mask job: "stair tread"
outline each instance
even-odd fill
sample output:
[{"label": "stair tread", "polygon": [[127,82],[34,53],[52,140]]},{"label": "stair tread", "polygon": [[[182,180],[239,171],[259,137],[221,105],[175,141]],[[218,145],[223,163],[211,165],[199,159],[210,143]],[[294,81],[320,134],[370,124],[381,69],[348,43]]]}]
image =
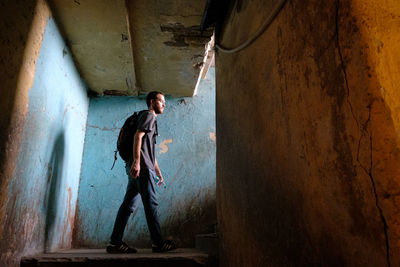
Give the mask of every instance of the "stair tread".
[{"label": "stair tread", "polygon": [[181,248],[171,251],[164,253],[154,253],[149,249],[143,249],[137,248],[138,252],[131,254],[110,254],[105,251],[105,249],[76,249],[62,250],[55,252],[47,253],[43,253],[31,256],[26,256],[21,259],[23,260],[36,259],[47,260],[56,259],[54,260],[65,259],[83,260],[86,259],[100,259],[123,258],[151,258],[153,259],[158,258],[162,259],[171,258],[206,258],[208,257],[207,253],[201,251],[196,249],[190,248]]}]

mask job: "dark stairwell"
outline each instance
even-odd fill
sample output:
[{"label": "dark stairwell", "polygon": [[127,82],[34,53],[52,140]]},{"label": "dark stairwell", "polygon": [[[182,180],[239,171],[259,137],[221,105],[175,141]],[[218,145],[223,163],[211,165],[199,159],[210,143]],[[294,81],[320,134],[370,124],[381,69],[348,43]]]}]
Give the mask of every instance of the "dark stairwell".
[{"label": "dark stairwell", "polygon": [[[4,159],[1,180],[1,266],[29,265],[40,266],[55,264],[100,264],[97,259],[110,257],[104,265],[120,263],[160,264],[199,266],[214,264],[216,252],[214,244],[211,259],[205,246],[211,236],[198,237],[200,248],[195,248],[196,235],[213,233],[216,222],[215,187],[215,93],[214,68],[210,66],[212,55],[204,58],[206,45],[211,36],[209,32],[200,37],[199,25],[205,2],[187,5],[182,1],[166,2],[154,9],[136,5],[131,1],[41,1],[1,3],[1,40],[0,61],[4,69],[10,69],[2,77],[10,93],[2,107],[4,115],[2,135],[6,137],[1,152]],[[111,233],[114,218],[123,197],[127,180],[122,159],[118,160],[115,167],[111,170],[117,135],[124,120],[133,112],[145,108],[144,94],[153,89],[163,90],[167,96],[167,111],[159,119],[159,136],[156,149],[157,157],[167,183],[167,188],[157,188],[159,195],[159,212],[163,231],[166,237],[176,240],[181,248],[177,251],[164,254],[149,253],[147,249],[140,249],[138,255],[120,256],[109,255],[104,252]],[[151,248],[142,206],[129,222],[123,239],[131,245],[141,248]],[[142,12],[149,12],[140,16],[151,21],[138,26],[130,27],[133,12],[138,16]],[[140,46],[141,42],[151,43],[153,53],[137,51],[133,48]],[[154,63],[149,67],[139,60],[133,65],[133,54],[142,59],[146,58]],[[170,45],[165,38],[178,38],[185,47]],[[149,78],[156,77],[157,84],[148,85]],[[159,41],[145,39],[158,34]],[[161,27],[151,28],[154,23],[169,27]],[[148,75],[140,72],[142,68],[147,68]],[[131,44],[133,34],[137,43]]]},{"label": "dark stairwell", "polygon": [[[245,1],[230,1],[216,43],[233,53],[215,52],[216,99],[215,128],[199,126],[188,114],[202,114],[213,108],[207,105],[206,96],[170,98],[169,115],[165,114],[158,151],[161,165],[168,172],[166,189],[160,188],[160,208],[166,232],[181,240],[183,247],[195,247],[194,235],[209,233],[209,218],[218,218],[219,266],[400,266],[400,214],[399,209],[400,163],[400,97],[399,93],[400,1],[359,1],[263,0]],[[89,59],[89,71],[82,65],[78,74],[71,55],[88,54],[85,49],[108,43],[107,34],[96,29],[99,23],[84,29],[93,34],[86,45],[71,37],[65,44],[57,31],[45,1],[0,1],[1,24],[0,59],[2,85],[1,125],[0,266],[17,266],[30,255],[39,255],[48,249],[61,252],[76,247],[103,250],[106,245],[115,210],[121,199],[109,194],[121,195],[126,182],[122,162],[110,173],[115,136],[125,116],[143,104],[128,97],[163,84],[151,84],[151,76],[159,78],[166,87],[190,77],[190,84],[197,84],[191,73],[201,66],[203,52],[186,55],[187,49],[196,47],[201,40],[190,35],[197,31],[185,21],[197,14],[178,14],[182,7],[149,9],[145,4],[155,1],[127,1],[135,6],[116,1],[115,8],[103,8],[99,14],[105,17],[109,10],[147,10],[158,12],[161,23],[137,14],[128,20],[149,19],[145,27],[118,30],[113,47],[124,46],[115,58],[129,59],[144,67],[125,72],[129,62],[117,61],[123,71],[112,77],[110,65],[94,64]],[[138,214],[127,227],[127,243],[149,249],[147,232],[142,215]],[[216,192],[196,189],[210,187],[207,160],[216,146]],[[101,79],[85,79],[85,75],[105,75],[109,80],[105,89],[95,83]],[[58,192],[57,206],[46,206],[47,192]],[[75,8],[83,7],[91,1],[59,1]],[[216,199],[218,217],[208,214],[211,199]],[[152,40],[147,33],[154,25],[161,38]],[[176,64],[182,57],[167,52],[180,51],[190,60]],[[113,94],[109,98],[86,96],[89,88],[98,96]],[[282,7],[273,20],[268,20],[276,7],[282,3]],[[194,85],[189,91],[179,90],[179,95],[192,96]],[[136,31],[138,37],[130,52],[130,40]],[[157,50],[161,60],[156,64],[151,52]],[[162,75],[163,70],[171,70],[183,75],[178,79],[168,71]],[[73,25],[82,25],[76,16],[70,16]],[[182,120],[191,127],[176,129]],[[160,261],[174,254],[155,255]],[[115,107],[119,108],[119,122],[114,115]],[[46,218],[48,210],[53,212],[54,219]],[[235,49],[252,40],[242,51]],[[97,264],[94,259],[79,264]],[[166,203],[174,203],[170,214]],[[97,145],[104,149],[86,150]],[[55,164],[54,159],[62,159],[62,164]],[[180,140],[194,142],[185,146]],[[143,49],[142,57],[134,48]],[[208,107],[193,113],[201,105]],[[156,40],[163,45],[154,48]],[[203,264],[186,258],[192,264]],[[59,181],[50,181],[55,177],[62,177]],[[46,228],[53,229],[46,237]],[[66,261],[65,254],[58,261]]]}]

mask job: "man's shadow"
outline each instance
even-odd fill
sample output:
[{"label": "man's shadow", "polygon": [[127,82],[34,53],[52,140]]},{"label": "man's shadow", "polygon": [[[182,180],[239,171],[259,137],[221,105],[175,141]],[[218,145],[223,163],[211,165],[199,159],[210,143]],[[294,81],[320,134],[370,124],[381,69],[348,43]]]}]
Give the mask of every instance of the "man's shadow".
[{"label": "man's shadow", "polygon": [[55,226],[56,226],[57,217],[59,201],[61,194],[62,178],[64,161],[65,141],[64,133],[62,130],[56,137],[53,148],[51,156],[49,161],[47,173],[47,179],[44,208],[45,214],[45,228],[44,245],[45,251],[50,251],[54,243]]}]

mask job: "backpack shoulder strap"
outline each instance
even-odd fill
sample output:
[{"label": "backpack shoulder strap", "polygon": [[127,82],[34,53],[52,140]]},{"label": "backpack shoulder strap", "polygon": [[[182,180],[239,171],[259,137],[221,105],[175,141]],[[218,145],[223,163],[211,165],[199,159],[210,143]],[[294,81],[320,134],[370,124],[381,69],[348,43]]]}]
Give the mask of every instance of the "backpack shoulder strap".
[{"label": "backpack shoulder strap", "polygon": [[114,166],[117,159],[117,154],[118,150],[115,150],[114,153],[114,161],[112,166],[111,169],[112,170]]}]

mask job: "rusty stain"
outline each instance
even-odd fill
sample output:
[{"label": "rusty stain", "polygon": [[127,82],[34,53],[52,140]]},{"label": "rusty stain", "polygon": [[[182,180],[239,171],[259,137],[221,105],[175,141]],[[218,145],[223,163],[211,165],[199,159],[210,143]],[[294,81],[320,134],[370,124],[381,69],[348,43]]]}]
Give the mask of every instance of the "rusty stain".
[{"label": "rusty stain", "polygon": [[158,153],[161,154],[166,153],[168,150],[168,146],[166,145],[173,142],[173,139],[167,139],[163,141],[159,146],[161,149],[162,150]]},{"label": "rusty stain", "polygon": [[74,214],[72,214],[72,207],[71,203],[72,199],[72,191],[71,187],[67,187],[67,193],[68,191],[66,205],[67,203],[67,208],[65,216],[66,220],[64,223],[62,232],[61,237],[61,244],[65,245],[69,240],[65,240],[65,236],[66,236],[70,239],[71,234],[70,236],[68,233],[68,229],[70,225],[71,229],[73,228],[74,218]]},{"label": "rusty stain", "polygon": [[79,214],[79,205],[76,205],[75,215],[73,219],[72,226],[72,241],[71,243],[72,247],[79,247],[82,241],[77,237],[79,237],[82,230],[78,231],[78,227],[75,226],[80,225],[82,225]]},{"label": "rusty stain", "polygon": [[64,108],[63,118],[65,118],[65,116],[68,110],[69,105],[66,105],[65,110]]}]

